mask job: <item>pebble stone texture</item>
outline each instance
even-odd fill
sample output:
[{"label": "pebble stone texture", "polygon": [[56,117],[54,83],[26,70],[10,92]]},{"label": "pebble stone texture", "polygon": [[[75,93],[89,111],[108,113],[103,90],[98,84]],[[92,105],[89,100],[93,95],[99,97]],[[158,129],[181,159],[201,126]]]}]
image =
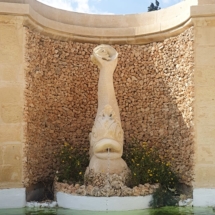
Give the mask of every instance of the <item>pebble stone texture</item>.
[{"label": "pebble stone texture", "polygon": [[[179,173],[182,182],[190,185],[193,179],[193,165],[194,143],[193,131],[194,71],[193,26],[176,37],[172,37],[160,42],[156,42],[144,45],[113,45],[119,54],[117,67],[114,76],[114,85],[120,111],[125,143],[126,144],[135,138],[159,147],[161,157],[166,157],[171,161],[173,170]],[[60,151],[60,145],[67,141],[81,150],[89,148],[88,136],[92,128],[97,109],[97,89],[99,70],[89,59],[96,44],[75,42],[71,40],[63,41],[45,36],[26,27],[26,51],[25,56],[26,60],[25,119],[27,123],[25,134],[26,141],[25,146],[25,159],[24,182],[26,186],[42,181],[53,179],[57,164],[55,153]]]}]

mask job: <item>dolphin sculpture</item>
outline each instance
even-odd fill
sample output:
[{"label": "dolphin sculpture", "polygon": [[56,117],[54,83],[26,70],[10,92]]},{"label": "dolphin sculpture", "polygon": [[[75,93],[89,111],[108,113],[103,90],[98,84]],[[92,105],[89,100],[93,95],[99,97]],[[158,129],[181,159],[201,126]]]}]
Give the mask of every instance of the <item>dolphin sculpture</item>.
[{"label": "dolphin sculpture", "polygon": [[115,94],[113,83],[113,74],[115,69],[117,65],[118,55],[117,51],[112,47],[108,45],[98,45],[93,51],[91,58],[92,62],[97,65],[100,70],[98,86],[98,106],[97,113],[92,130],[93,131],[89,134],[90,144],[90,160],[89,169],[93,169],[95,173],[101,172],[106,172],[107,166],[107,162],[109,162],[109,173],[120,173],[123,169],[127,169],[127,165],[121,157],[123,152],[124,134],[121,126],[121,122],[119,110]]}]

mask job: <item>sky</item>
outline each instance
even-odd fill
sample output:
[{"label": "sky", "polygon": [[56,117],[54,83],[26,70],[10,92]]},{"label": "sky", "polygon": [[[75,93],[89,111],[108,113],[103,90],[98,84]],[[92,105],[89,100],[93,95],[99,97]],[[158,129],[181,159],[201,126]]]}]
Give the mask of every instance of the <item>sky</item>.
[{"label": "sky", "polygon": [[[147,12],[148,6],[153,2],[154,4],[155,0],[37,0],[39,1],[50,6],[66,10],[84,13],[99,14],[130,14]],[[159,0],[161,9],[169,7],[182,1],[184,0]]]}]

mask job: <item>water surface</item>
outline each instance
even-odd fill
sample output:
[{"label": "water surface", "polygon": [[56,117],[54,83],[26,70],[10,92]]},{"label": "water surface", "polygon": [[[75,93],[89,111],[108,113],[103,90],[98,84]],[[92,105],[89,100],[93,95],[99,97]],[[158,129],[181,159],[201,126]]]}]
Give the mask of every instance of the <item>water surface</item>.
[{"label": "water surface", "polygon": [[37,209],[24,208],[20,209],[0,209],[0,215],[108,215],[159,215],[215,215],[215,212],[211,209],[213,208],[203,208],[193,207],[195,208],[187,207],[163,207],[165,208],[155,209],[139,210],[135,211],[115,212],[106,211],[104,212],[83,211],[78,211],[67,209],[58,208],[50,209],[37,208]]}]

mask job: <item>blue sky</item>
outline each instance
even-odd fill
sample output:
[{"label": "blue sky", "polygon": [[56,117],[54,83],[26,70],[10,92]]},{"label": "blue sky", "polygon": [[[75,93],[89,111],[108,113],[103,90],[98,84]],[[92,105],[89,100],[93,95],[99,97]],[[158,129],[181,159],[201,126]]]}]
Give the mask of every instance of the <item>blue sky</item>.
[{"label": "blue sky", "polygon": [[[151,2],[155,3],[154,2],[154,0],[37,0],[45,4],[62,9],[85,13],[104,14],[130,14],[147,12],[147,9]],[[170,6],[178,3],[183,0],[158,0],[160,3],[160,7],[163,8],[170,7]]]}]

